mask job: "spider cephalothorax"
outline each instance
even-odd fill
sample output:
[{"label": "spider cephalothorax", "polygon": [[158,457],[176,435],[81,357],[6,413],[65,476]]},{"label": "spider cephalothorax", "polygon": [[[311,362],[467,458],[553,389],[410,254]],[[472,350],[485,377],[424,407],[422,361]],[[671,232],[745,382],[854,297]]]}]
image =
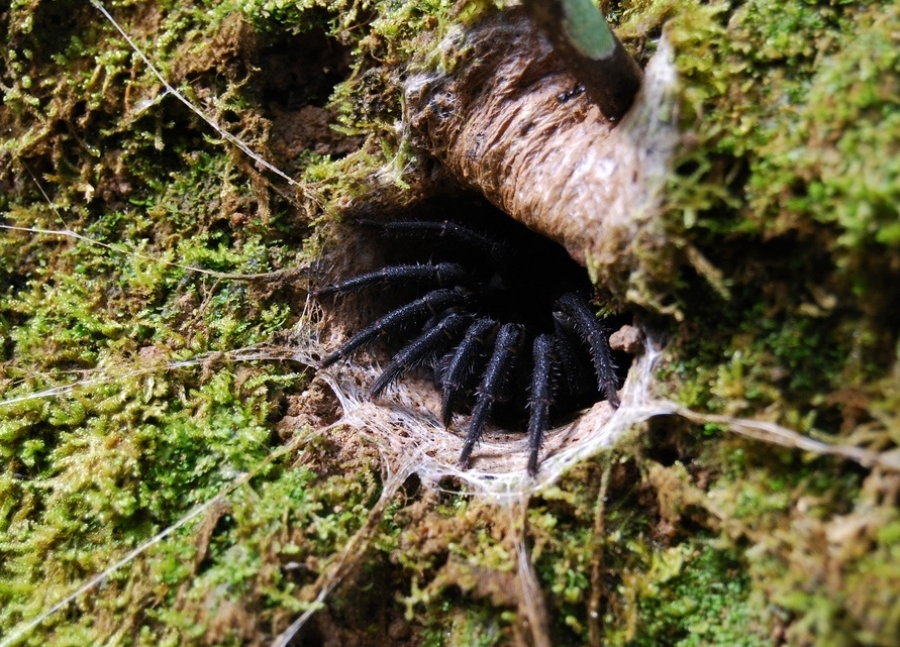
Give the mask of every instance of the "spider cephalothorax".
[{"label": "spider cephalothorax", "polygon": [[537,470],[543,437],[553,417],[604,397],[613,406],[618,407],[618,376],[605,323],[596,317],[589,301],[591,287],[584,272],[558,246],[514,224],[489,232],[450,221],[407,220],[391,222],[359,221],[362,226],[396,251],[397,261],[390,257],[380,269],[353,277],[315,292],[319,298],[364,290],[381,290],[380,298],[398,296],[398,304],[358,332],[320,362],[321,369],[329,366],[379,337],[393,337],[401,346],[368,391],[375,398],[408,369],[423,365],[431,367],[442,401],[441,419],[449,427],[454,413],[470,412],[459,462],[465,468],[489,418],[511,420],[521,425],[521,412],[528,411],[529,456],[528,471],[533,475]]}]

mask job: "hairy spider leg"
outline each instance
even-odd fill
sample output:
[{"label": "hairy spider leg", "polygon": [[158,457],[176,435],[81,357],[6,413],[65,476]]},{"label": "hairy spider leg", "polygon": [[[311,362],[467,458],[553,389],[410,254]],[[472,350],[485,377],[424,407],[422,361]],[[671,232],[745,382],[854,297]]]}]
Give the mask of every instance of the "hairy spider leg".
[{"label": "hairy spider leg", "polygon": [[472,372],[488,338],[496,326],[496,322],[489,318],[479,318],[470,325],[459,344],[446,358],[446,363],[440,371],[440,384],[442,392],[442,421],[445,427],[449,426],[456,401]]},{"label": "hairy spider leg", "polygon": [[454,289],[439,289],[430,292],[419,298],[386,314],[356,334],[335,351],[324,358],[319,364],[319,368],[325,368],[356,351],[362,346],[385,333],[399,329],[411,322],[449,307],[463,303],[467,297],[462,291]]},{"label": "hairy spider leg", "polygon": [[468,246],[491,259],[498,265],[504,263],[504,246],[500,243],[485,235],[451,221],[405,221],[383,222],[366,220],[359,223],[379,229],[387,235],[398,236],[420,236],[424,234],[430,234],[442,238],[453,239]]},{"label": "hairy spider leg", "polygon": [[585,299],[576,293],[569,293],[560,297],[557,301],[557,306],[564,312],[572,316],[576,331],[589,348],[598,381],[598,388],[605,396],[610,405],[617,408],[620,403],[617,392],[618,379],[616,373],[616,367],[612,357],[612,353],[606,333],[601,323],[595,316]]},{"label": "hairy spider leg", "polygon": [[484,427],[511,367],[514,361],[522,330],[522,326],[518,324],[506,323],[500,329],[496,337],[494,349],[476,393],[476,402],[467,431],[465,443],[459,458],[459,466],[464,469],[467,467],[475,444],[480,440]]},{"label": "hairy spider leg", "polygon": [[385,388],[397,379],[407,370],[422,363],[430,355],[435,355],[453,343],[457,338],[464,325],[471,319],[470,315],[454,312],[450,312],[437,323],[399,351],[370,388],[370,397],[377,397],[383,392]]},{"label": "hairy spider leg", "polygon": [[529,456],[527,466],[528,474],[533,477],[538,472],[539,453],[542,446],[544,433],[548,426],[550,407],[553,401],[554,381],[554,371],[556,367],[556,358],[554,338],[551,334],[542,334],[535,338],[533,345],[533,370],[528,402],[530,413],[528,425],[529,447]]},{"label": "hairy spider leg", "polygon": [[375,271],[352,277],[337,284],[326,286],[313,292],[315,298],[334,295],[343,295],[375,285],[386,287],[396,284],[405,285],[413,285],[421,283],[431,283],[441,286],[447,286],[459,282],[465,282],[468,273],[462,266],[456,263],[445,262],[441,263],[411,264],[389,266]]},{"label": "hairy spider leg", "polygon": [[556,356],[563,378],[565,388],[569,395],[576,397],[585,389],[581,386],[587,371],[579,353],[582,343],[574,329],[574,323],[571,316],[561,311],[555,311],[553,315],[554,319],[554,334],[556,345]]}]

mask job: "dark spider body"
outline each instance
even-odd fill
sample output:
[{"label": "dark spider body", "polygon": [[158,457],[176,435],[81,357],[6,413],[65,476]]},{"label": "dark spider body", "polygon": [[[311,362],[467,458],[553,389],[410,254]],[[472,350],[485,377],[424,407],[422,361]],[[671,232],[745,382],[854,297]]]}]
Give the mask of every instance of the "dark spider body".
[{"label": "dark spider body", "polygon": [[616,408],[619,375],[608,340],[609,331],[588,302],[591,286],[584,272],[560,247],[514,224],[496,225],[490,234],[450,221],[411,220],[391,222],[359,221],[360,226],[372,231],[403,261],[409,256],[428,259],[417,263],[397,262],[389,256],[382,268],[318,290],[317,298],[382,288],[379,298],[397,296],[399,304],[361,330],[319,363],[324,369],[379,337],[402,338],[401,346],[369,390],[375,398],[413,366],[430,366],[442,397],[442,422],[448,427],[455,412],[471,411],[459,464],[466,467],[489,419],[515,418],[516,412],[528,411],[529,457],[527,468],[530,475],[536,474],[543,437],[554,416],[569,413],[604,396]]}]

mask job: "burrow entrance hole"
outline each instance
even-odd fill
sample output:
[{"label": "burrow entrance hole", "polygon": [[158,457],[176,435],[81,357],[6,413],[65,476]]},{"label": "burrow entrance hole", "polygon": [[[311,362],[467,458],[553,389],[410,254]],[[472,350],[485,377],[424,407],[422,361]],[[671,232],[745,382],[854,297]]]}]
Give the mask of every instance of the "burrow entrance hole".
[{"label": "burrow entrance hole", "polygon": [[[533,371],[532,344],[536,335],[558,331],[559,325],[568,325],[556,304],[560,296],[575,292],[591,300],[592,309],[601,310],[585,268],[576,263],[560,245],[524,227],[479,196],[467,193],[431,198],[413,208],[397,213],[346,217],[345,224],[350,234],[342,241],[340,251],[330,255],[334,263],[320,285],[335,283],[382,268],[406,264],[452,262],[464,266],[468,275],[459,287],[471,295],[464,308],[476,317],[487,316],[501,323],[520,323],[525,333],[516,352],[515,363],[504,378],[503,390],[492,417],[494,423],[508,431],[525,431],[529,407],[529,387]],[[324,304],[346,328],[346,339],[390,311],[413,301],[436,286],[410,285],[388,280],[358,292],[323,299]],[[601,399],[588,347],[579,341],[565,376],[558,369],[553,376],[556,384],[551,424],[556,426],[574,419],[582,409]],[[430,323],[420,321],[390,332],[341,362],[365,362],[372,358],[384,367]],[[491,248],[439,232],[385,233],[376,222],[453,222],[491,241]],[[460,412],[469,413],[490,347],[473,365]],[[441,353],[418,366],[411,367],[406,375],[418,377],[415,389],[435,380],[434,371],[441,372]],[[620,388],[631,364],[631,356],[621,351],[613,351]],[[632,320],[628,313],[606,316],[604,326],[610,334]],[[403,377],[391,388],[405,388]],[[381,397],[390,398],[390,389]]]}]

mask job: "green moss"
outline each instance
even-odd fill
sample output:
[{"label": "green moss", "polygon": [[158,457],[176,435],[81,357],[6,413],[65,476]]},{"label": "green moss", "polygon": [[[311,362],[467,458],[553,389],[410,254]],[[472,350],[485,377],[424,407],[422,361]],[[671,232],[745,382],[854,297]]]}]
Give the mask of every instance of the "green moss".
[{"label": "green moss", "polygon": [[[27,644],[89,644],[125,638],[146,644],[201,643],[213,628],[232,643],[247,629],[227,611],[258,597],[260,608],[301,608],[296,591],[315,576],[290,582],[269,565],[283,553],[271,546],[271,529],[319,524],[315,537],[290,540],[304,553],[327,561],[359,526],[378,489],[375,480],[362,474],[318,489],[307,486],[319,476],[303,469],[285,469],[286,457],[267,463],[276,440],[271,421],[285,395],[303,388],[307,377],[277,364],[233,364],[213,354],[267,341],[299,320],[295,298],[264,283],[235,277],[293,268],[303,256],[288,240],[299,235],[296,207],[259,179],[240,157],[205,135],[196,119],[167,100],[146,111],[159,88],[128,47],[88,4],[32,3],[9,15],[11,76],[0,116],[5,127],[2,148],[12,159],[3,172],[4,224],[33,231],[4,231],[0,237],[3,287],[0,296],[0,452],[3,462],[0,521],[0,622],[6,635],[109,566],[252,472],[255,480],[227,500],[228,515],[215,506],[199,525],[186,526],[109,577],[102,591],[77,600],[78,614],[58,613],[24,639]],[[167,56],[184,56],[183,37],[200,29],[206,13],[163,6],[116,14],[159,65],[167,70]],[[60,33],[57,12],[73,10],[76,28]],[[222,108],[247,110],[248,102],[233,92]],[[158,39],[135,26],[153,24],[153,12],[160,12]]]},{"label": "green moss", "polygon": [[[622,33],[637,42],[669,20],[664,30],[675,46],[676,64],[683,78],[682,118],[687,137],[667,194],[666,220],[673,244],[664,251],[681,271],[672,273],[672,264],[653,257],[647,262],[668,272],[662,279],[689,322],[679,332],[663,377],[672,376],[680,400],[687,405],[737,415],[764,415],[800,431],[852,435],[860,422],[878,415],[848,394],[853,391],[872,393],[881,390],[897,361],[898,320],[891,304],[897,301],[896,281],[897,253],[891,234],[897,214],[897,129],[890,126],[896,118],[896,47],[890,47],[899,19],[895,8],[869,3],[776,3],[761,0],[736,3],[644,2],[622,13]],[[890,442],[887,426],[880,426],[882,442]]]},{"label": "green moss", "polygon": [[[701,527],[708,523],[701,510],[704,496],[694,485],[693,476],[677,463],[667,469],[648,458],[633,458],[627,452],[614,454],[578,468],[561,483],[559,490],[531,506],[529,527],[534,541],[533,554],[555,622],[553,640],[563,644],[580,644],[602,639],[604,644],[623,645],[665,644],[744,645],[769,644],[770,613],[763,598],[755,590],[740,550],[716,539],[713,529],[683,533],[679,528],[688,521]],[[592,619],[587,607],[595,603],[598,616]],[[635,478],[635,470],[646,470],[645,478]],[[609,491],[599,485],[609,479]]]},{"label": "green moss", "polygon": [[[792,243],[795,254],[771,261],[765,275],[805,273],[805,284],[793,293],[801,303],[786,303],[787,294],[758,292],[755,298],[773,308],[794,308],[794,312],[833,309],[837,301],[844,308],[872,312],[865,299],[880,305],[884,298],[880,277],[897,253],[890,242],[897,201],[896,129],[889,126],[896,117],[896,48],[889,45],[899,19],[895,9],[856,3],[789,4],[760,1],[681,10],[666,29],[678,51],[676,62],[685,79],[685,119],[698,141],[680,160],[682,174],[672,183],[670,223],[677,236],[693,242],[723,272],[730,287],[758,284],[759,270],[740,259],[752,257],[757,264],[761,255],[737,255],[738,246],[753,245],[762,252]],[[693,303],[697,298],[682,290],[684,302]]]},{"label": "green moss", "polygon": [[610,636],[607,645],[658,645],[662,643],[686,647],[694,645],[767,645],[771,642],[765,631],[767,622],[760,614],[760,602],[752,599],[750,581],[735,553],[717,549],[701,541],[683,544],[655,553],[649,571],[642,573],[625,573],[622,585],[632,590],[627,594],[636,616],[631,633]]}]

